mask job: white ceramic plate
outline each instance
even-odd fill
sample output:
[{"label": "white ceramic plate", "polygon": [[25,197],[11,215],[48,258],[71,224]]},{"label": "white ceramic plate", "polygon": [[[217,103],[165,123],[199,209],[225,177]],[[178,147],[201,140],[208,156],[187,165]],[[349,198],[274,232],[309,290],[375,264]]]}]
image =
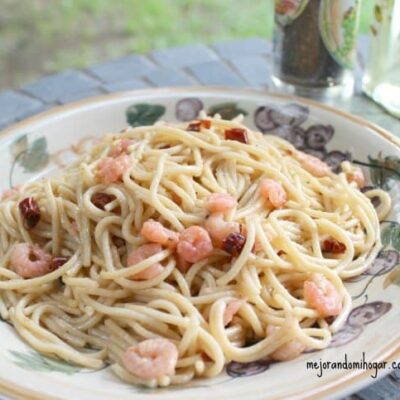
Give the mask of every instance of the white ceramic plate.
[{"label": "white ceramic plate", "polygon": [[[354,308],[341,332],[335,335],[331,347],[323,351],[307,353],[295,360],[271,365],[263,360],[249,364],[231,363],[224,374],[213,380],[196,380],[183,387],[171,387],[164,389],[147,389],[130,386],[118,380],[108,368],[94,372],[41,356],[23,343],[9,324],[0,321],[0,392],[22,398],[97,399],[203,399],[208,398],[236,400],[258,399],[339,397],[374,382],[369,371],[358,369],[324,369],[322,378],[317,376],[318,371],[307,369],[307,361],[344,361],[345,354],[349,362],[361,360],[364,352],[366,362],[400,360],[400,315],[398,267],[400,263],[400,148],[398,140],[387,132],[363,120],[325,106],[306,100],[268,94],[264,92],[198,88],[200,89],[171,89],[139,91],[101,97],[58,108],[14,126],[0,134],[0,192],[19,183],[57,172],[62,164],[71,161],[99,135],[109,132],[118,132],[129,123],[133,125],[151,124],[158,119],[183,121],[193,119],[202,108],[211,113],[219,112],[224,118],[231,118],[240,113],[245,114],[245,123],[266,133],[281,135],[306,151],[322,158],[336,168],[345,157],[361,163],[372,185],[390,189],[394,204],[392,215],[382,224],[384,248],[377,259],[365,273],[347,285],[354,298]],[[391,371],[387,369],[380,371],[380,376]]]}]

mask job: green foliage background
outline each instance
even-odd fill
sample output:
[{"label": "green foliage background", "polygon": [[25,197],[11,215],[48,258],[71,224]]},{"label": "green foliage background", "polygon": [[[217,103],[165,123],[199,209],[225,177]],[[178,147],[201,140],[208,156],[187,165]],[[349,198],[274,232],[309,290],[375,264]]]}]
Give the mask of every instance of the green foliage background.
[{"label": "green foliage background", "polygon": [[[270,38],[272,34],[273,22],[273,0],[84,0],[0,0],[0,89],[15,86],[36,79],[40,76],[67,68],[80,68],[107,59],[136,52],[143,53],[159,48],[190,43],[208,43],[236,38],[260,36]],[[361,33],[368,30],[373,0],[362,0]]]}]

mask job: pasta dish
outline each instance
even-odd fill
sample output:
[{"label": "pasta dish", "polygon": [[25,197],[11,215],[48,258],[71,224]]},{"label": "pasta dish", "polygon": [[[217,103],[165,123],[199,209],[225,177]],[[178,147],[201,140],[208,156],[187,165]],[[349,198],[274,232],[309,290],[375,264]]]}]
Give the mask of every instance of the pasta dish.
[{"label": "pasta dish", "polygon": [[[343,325],[352,307],[351,299],[343,280],[363,273],[381,248],[379,222],[390,210],[390,197],[386,192],[376,189],[361,193],[365,178],[361,170],[347,161],[342,163],[342,172],[336,174],[321,160],[298,150],[281,138],[252,131],[243,125],[240,118],[230,121],[203,116],[184,125],[159,122],[154,125],[126,129],[120,133],[106,135],[76,163],[66,168],[59,176],[28,183],[4,193],[0,205],[0,316],[10,322],[23,340],[40,353],[93,369],[99,369],[109,364],[116,375],[126,382],[154,387],[184,383],[196,377],[211,377],[219,375],[228,361],[249,362],[264,358],[280,361],[290,360],[309,350],[326,348],[337,330]],[[380,207],[376,210],[369,199],[379,196]]]}]

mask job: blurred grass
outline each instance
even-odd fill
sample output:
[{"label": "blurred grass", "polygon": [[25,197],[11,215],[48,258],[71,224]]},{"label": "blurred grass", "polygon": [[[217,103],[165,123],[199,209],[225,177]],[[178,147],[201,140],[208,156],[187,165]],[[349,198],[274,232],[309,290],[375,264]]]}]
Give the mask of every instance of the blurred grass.
[{"label": "blurred grass", "polygon": [[[172,0],[120,0],[116,1],[104,0],[31,0],[27,1],[1,0],[0,25],[0,89],[16,86],[38,78],[43,75],[67,68],[80,68],[107,59],[135,52],[144,53],[157,48],[193,43],[208,43],[236,38],[257,36],[270,38],[272,34],[273,0]],[[370,12],[373,0],[362,0],[361,33],[368,30]]]}]

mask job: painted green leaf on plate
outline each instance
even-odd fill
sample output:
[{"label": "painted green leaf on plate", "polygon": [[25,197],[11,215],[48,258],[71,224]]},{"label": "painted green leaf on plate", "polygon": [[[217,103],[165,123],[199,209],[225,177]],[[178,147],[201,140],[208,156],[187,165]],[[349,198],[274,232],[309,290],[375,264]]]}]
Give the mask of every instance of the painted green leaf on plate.
[{"label": "painted green leaf on plate", "polygon": [[42,137],[37,139],[32,143],[29,146],[27,150],[23,155],[20,160],[21,165],[24,167],[25,172],[34,172],[39,171],[47,165],[49,161],[49,155],[47,151],[47,143],[46,138]]},{"label": "painted green leaf on plate", "polygon": [[389,156],[383,157],[379,154],[378,158],[373,158],[369,156],[370,166],[370,174],[372,182],[376,185],[386,190],[390,190],[390,181],[395,180],[400,181],[400,158],[393,156]]},{"label": "painted green leaf on plate", "polygon": [[395,250],[400,251],[400,224],[392,222],[383,229],[381,234],[382,244],[386,247],[390,245],[395,249]]},{"label": "painted green leaf on plate", "polygon": [[28,139],[26,134],[24,134],[20,136],[11,144],[10,148],[10,152],[15,159],[19,155],[24,152],[28,149]]},{"label": "painted green leaf on plate", "polygon": [[19,164],[24,170],[24,172],[36,172],[42,170],[48,164],[49,160],[49,155],[47,149],[47,141],[45,137],[41,137],[36,139],[30,144],[28,137],[24,134],[15,140],[10,147],[10,151],[14,159],[14,163]]},{"label": "painted green leaf on plate", "polygon": [[398,251],[400,251],[400,225],[396,225],[396,229],[395,227],[392,231],[391,238],[393,248],[397,250]]},{"label": "painted green leaf on plate", "polygon": [[75,365],[66,362],[61,360],[57,360],[40,354],[32,351],[26,352],[27,353],[18,351],[10,350],[10,353],[13,355],[15,363],[22,368],[30,370],[40,371],[47,372],[59,372],[64,373],[70,375],[80,371],[82,369]]},{"label": "painted green leaf on plate", "polygon": [[394,224],[390,224],[384,228],[381,233],[381,237],[382,243],[385,247],[390,245],[391,241],[392,227],[393,229]]},{"label": "painted green leaf on plate", "polygon": [[153,104],[141,103],[139,104],[134,104],[127,108],[126,113],[126,117],[127,121],[131,126],[135,127],[143,125],[151,125],[155,123],[162,115],[164,115],[166,110],[164,106],[159,104]]},{"label": "painted green leaf on plate", "polygon": [[214,116],[215,114],[219,114],[223,119],[230,120],[241,114],[245,116],[245,115],[249,114],[243,109],[238,107],[237,103],[235,102],[227,102],[225,103],[221,103],[214,105],[209,108],[208,113],[209,115]]}]

